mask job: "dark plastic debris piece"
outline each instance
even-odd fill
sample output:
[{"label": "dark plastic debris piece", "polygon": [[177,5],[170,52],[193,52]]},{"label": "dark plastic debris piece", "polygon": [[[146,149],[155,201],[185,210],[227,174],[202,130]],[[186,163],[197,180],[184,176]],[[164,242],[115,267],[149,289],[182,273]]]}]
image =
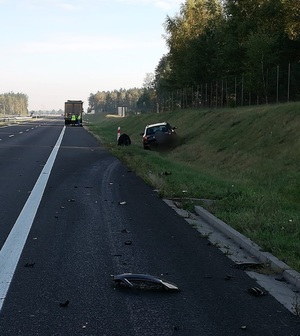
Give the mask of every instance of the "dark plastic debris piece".
[{"label": "dark plastic debris piece", "polygon": [[35,262],[28,262],[23,266],[28,267],[29,267],[33,268],[35,264]]},{"label": "dark plastic debris piece", "polygon": [[166,175],[167,176],[173,174],[169,171],[163,171],[165,172],[161,172],[160,175]]},{"label": "dark plastic debris piece", "polygon": [[64,301],[66,302],[60,303],[59,302],[60,307],[67,307],[69,305],[70,301],[68,300]]},{"label": "dark plastic debris piece", "polygon": [[118,284],[120,284],[130,288],[149,288],[154,287],[152,288],[159,287],[168,290],[178,291],[179,290],[178,286],[166,280],[161,279],[151,275],[146,274],[142,274],[124,273],[125,274],[116,275],[112,276],[113,280],[114,281]]},{"label": "dark plastic debris piece", "polygon": [[266,295],[267,294],[260,289],[261,288],[256,287],[252,287],[248,289],[248,293],[252,295],[257,297]]},{"label": "dark plastic debris piece", "polygon": [[126,230],[128,229],[124,229],[120,232],[125,233],[129,233],[131,231]]},{"label": "dark plastic debris piece", "polygon": [[275,278],[276,281],[282,282],[286,282],[286,279],[282,277],[278,278]]},{"label": "dark plastic debris piece", "polygon": [[233,264],[233,268],[245,270],[250,269],[260,269],[264,268],[264,264],[260,263],[252,262],[246,262],[242,263],[238,263],[234,265]]}]

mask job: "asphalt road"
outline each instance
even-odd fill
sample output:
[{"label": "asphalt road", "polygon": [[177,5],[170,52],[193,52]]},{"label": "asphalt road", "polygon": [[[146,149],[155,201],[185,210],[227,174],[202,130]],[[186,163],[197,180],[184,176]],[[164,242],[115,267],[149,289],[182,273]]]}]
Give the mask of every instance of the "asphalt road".
[{"label": "asphalt road", "polygon": [[[270,295],[255,297],[247,292],[248,288],[258,285],[245,272],[232,267],[233,263],[163,202],[151,188],[102,147],[83,127],[66,127],[40,203],[7,293],[0,314],[0,336],[29,335],[98,335],[102,336],[145,335],[186,335],[190,336],[263,335],[293,336],[300,335],[300,319],[289,312]],[[57,141],[64,127],[62,120],[43,120],[32,124],[0,128],[0,179],[1,183],[0,200],[1,213],[0,230],[0,244],[2,248],[29,196],[33,194],[35,184],[43,170],[52,151],[56,148]],[[110,276],[124,272],[145,273],[162,277],[178,285],[182,289],[178,292],[122,288],[115,285]],[[0,279],[6,276],[0,268]],[[66,308],[59,305],[69,300]]]}]

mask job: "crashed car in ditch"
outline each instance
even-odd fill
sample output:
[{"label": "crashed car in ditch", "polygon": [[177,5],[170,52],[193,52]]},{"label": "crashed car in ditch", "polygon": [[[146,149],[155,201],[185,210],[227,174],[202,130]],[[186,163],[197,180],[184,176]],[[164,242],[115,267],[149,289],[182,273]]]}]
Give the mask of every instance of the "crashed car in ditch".
[{"label": "crashed car in ditch", "polygon": [[144,149],[153,149],[151,148],[165,149],[172,148],[178,145],[179,141],[179,137],[175,131],[176,127],[171,127],[170,123],[164,122],[160,123],[151,124],[146,126],[144,132],[140,133],[142,137],[142,141]]}]

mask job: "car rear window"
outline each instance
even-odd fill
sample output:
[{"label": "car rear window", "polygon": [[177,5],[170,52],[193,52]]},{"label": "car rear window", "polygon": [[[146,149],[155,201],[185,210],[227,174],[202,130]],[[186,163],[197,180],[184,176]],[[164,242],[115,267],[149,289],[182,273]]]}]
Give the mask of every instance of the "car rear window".
[{"label": "car rear window", "polygon": [[147,135],[150,135],[156,133],[158,131],[167,132],[168,130],[168,129],[167,125],[161,125],[153,127],[147,129],[146,132]]}]

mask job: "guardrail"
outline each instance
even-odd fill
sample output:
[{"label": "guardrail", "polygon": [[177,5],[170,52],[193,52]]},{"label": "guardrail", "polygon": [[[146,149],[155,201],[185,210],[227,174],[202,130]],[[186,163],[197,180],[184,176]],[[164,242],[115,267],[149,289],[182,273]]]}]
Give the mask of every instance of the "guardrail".
[{"label": "guardrail", "polygon": [[14,117],[2,117],[1,119],[0,117],[0,122],[3,123],[12,123],[17,122],[16,118]]},{"label": "guardrail", "polygon": [[22,116],[18,117],[14,116],[0,116],[0,125],[3,125],[17,123],[25,121],[30,121],[36,119],[41,117],[39,116],[28,117]]}]

